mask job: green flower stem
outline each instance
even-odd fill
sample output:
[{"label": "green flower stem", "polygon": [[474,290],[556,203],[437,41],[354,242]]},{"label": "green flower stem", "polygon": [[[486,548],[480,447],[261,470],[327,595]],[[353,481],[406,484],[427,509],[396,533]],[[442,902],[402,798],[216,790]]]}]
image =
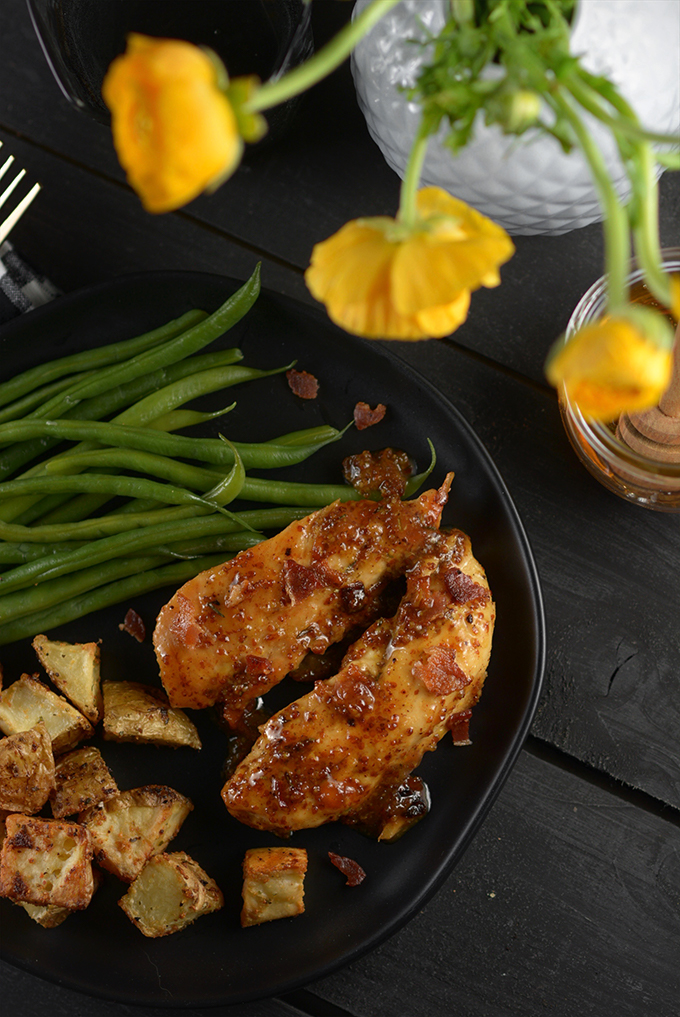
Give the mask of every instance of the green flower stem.
[{"label": "green flower stem", "polygon": [[[645,130],[639,122],[633,110],[625,101],[615,102],[614,94],[602,96],[595,85],[591,85],[586,76],[585,80],[576,73],[572,73],[566,80],[567,87],[577,101],[605,125],[613,130],[633,140],[646,141],[658,144],[673,145],[680,145],[680,137]],[[601,102],[603,98],[620,113],[618,117],[613,116],[603,108]]]},{"label": "green flower stem", "polygon": [[628,288],[627,277],[630,254],[630,242],[628,218],[621,204],[606,167],[603,156],[579,116],[573,109],[571,103],[558,86],[549,96],[549,100],[564,116],[570,125],[589,166],[604,214],[605,266],[607,278],[607,307],[611,314],[627,303]]},{"label": "green flower stem", "polygon": [[244,106],[245,112],[250,113],[260,112],[278,105],[300,94],[319,82],[339,66],[350,54],[357,44],[370,30],[399,0],[374,0],[355,20],[349,23],[325,46],[305,62],[276,80],[264,83]]},{"label": "green flower stem", "polygon": [[417,217],[416,210],[416,196],[428,145],[429,135],[424,125],[422,120],[410,152],[409,157],[401,187],[399,208],[397,218],[399,222],[410,227],[414,225]]},{"label": "green flower stem", "polygon": [[668,307],[671,302],[670,280],[668,274],[664,271],[658,229],[658,187],[655,169],[655,158],[651,145],[646,141],[637,146],[636,168],[638,172],[633,181],[637,202],[636,208],[637,216],[633,232],[635,252],[649,289],[659,302]]},{"label": "green flower stem", "polygon": [[[678,143],[680,139],[661,135],[651,135],[641,129],[634,110],[612,87],[603,96],[587,75],[585,81],[573,73],[568,80],[568,86],[571,93],[581,106],[610,127],[615,137],[624,135],[632,148],[632,155],[625,159],[635,198],[633,221],[633,233],[635,253],[649,289],[660,302],[668,306],[671,300],[669,279],[664,271],[658,229],[658,184],[655,170],[657,159],[651,144],[652,140]],[[602,98],[620,113],[619,118],[609,117],[601,107]]]}]

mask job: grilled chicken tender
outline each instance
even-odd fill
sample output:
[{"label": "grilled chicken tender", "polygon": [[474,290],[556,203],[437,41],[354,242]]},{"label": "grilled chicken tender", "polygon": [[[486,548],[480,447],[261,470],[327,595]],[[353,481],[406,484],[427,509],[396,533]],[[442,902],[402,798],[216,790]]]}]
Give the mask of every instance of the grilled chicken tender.
[{"label": "grilled chicken tender", "polygon": [[452,474],[439,489],[426,491],[416,500],[336,502],[294,523],[269,540],[241,553],[219,568],[207,570],[185,584],[161,610],[153,636],[162,681],[173,707],[203,708],[220,700],[225,717],[235,725],[247,703],[270,689],[301,663],[307,652],[322,653],[358,624],[364,627],[378,615],[377,605],[388,584],[397,577],[436,539],[442,510],[447,500]]},{"label": "grilled chicken tender", "polygon": [[432,750],[460,714],[471,709],[481,694],[490,653],[495,612],[484,571],[473,556],[469,538],[459,531],[440,535],[436,544],[407,574],[407,591],[393,620],[377,620],[350,649],[337,676],[316,683],[314,690],[277,713],[263,726],[260,737],[223,788],[222,795],[229,812],[244,824],[282,835],[335,820],[354,823],[386,787],[397,787],[422,759],[424,752]]}]

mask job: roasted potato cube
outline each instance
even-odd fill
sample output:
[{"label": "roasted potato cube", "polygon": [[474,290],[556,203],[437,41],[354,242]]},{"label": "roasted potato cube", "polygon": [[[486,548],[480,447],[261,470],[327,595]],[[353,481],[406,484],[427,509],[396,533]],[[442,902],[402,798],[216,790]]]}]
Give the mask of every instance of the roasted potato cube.
[{"label": "roasted potato cube", "polygon": [[99,644],[94,642],[77,644],[49,640],[45,635],[39,635],[34,638],[32,645],[41,663],[55,686],[95,725],[100,718],[102,710],[102,698],[100,684],[100,651]]},{"label": "roasted potato cube", "polygon": [[0,693],[0,728],[5,734],[10,735],[29,730],[42,721],[47,729],[52,742],[52,749],[55,755],[73,747],[82,739],[93,736],[94,729],[87,719],[65,699],[53,692],[34,676],[24,675]]},{"label": "roasted potato cube", "polygon": [[7,832],[0,856],[0,894],[14,901],[79,910],[87,906],[92,896],[94,885],[91,861],[92,851],[87,831],[79,824],[57,820],[47,820],[15,813],[8,815],[6,821]]},{"label": "roasted potato cube", "polygon": [[182,710],[171,707],[164,691],[155,687],[128,681],[105,681],[103,685],[104,711],[103,725],[105,739],[121,742],[153,743],[160,746],[175,747],[186,746],[197,749],[202,748],[196,727]]},{"label": "roasted potato cube", "polygon": [[45,928],[54,928],[61,924],[64,920],[74,913],[74,909],[53,905],[40,905],[23,902],[20,905],[35,922]]},{"label": "roasted potato cube", "polygon": [[31,815],[41,810],[54,786],[55,780],[55,765],[50,736],[44,724],[40,723],[34,727],[2,739],[0,743],[0,809]]},{"label": "roasted potato cube", "polygon": [[245,927],[280,918],[301,914],[304,910],[304,879],[307,867],[307,851],[299,848],[275,847],[247,850],[243,864],[243,908],[241,914],[241,925]]},{"label": "roasted potato cube", "polygon": [[96,861],[100,866],[126,882],[132,882],[139,874],[150,857],[165,850],[194,806],[189,799],[171,788],[163,785],[147,785],[121,794],[101,803],[80,816],[80,821],[90,834]]},{"label": "roasted potato cube", "polygon": [[150,859],[118,903],[130,919],[146,937],[160,937],[179,931],[199,917],[219,909],[223,906],[223,896],[218,886],[186,852],[159,853]]},{"label": "roasted potato cube", "polygon": [[[19,904],[35,922],[45,928],[54,928],[60,925],[66,918],[75,913],[77,909],[54,905],[40,905],[23,902],[14,902]],[[94,893],[101,884],[102,879],[101,872],[92,866]]]},{"label": "roasted potato cube", "polygon": [[93,746],[83,746],[61,757],[56,767],[55,773],[54,788],[50,795],[51,808],[55,818],[61,818],[78,814],[118,794],[119,790],[99,750]]}]

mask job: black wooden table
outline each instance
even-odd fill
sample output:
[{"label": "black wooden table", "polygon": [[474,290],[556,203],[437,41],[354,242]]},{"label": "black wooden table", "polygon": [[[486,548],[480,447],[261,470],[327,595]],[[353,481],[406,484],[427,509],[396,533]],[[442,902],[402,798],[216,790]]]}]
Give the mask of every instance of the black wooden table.
[{"label": "black wooden table", "polygon": [[[602,271],[602,230],[595,224],[562,237],[520,237],[499,289],[477,293],[468,322],[449,340],[397,345],[395,351],[441,389],[469,420],[499,467],[521,514],[537,561],[547,614],[548,654],[543,695],[519,760],[476,838],[438,893],[410,923],[373,951],[341,970],[284,997],[209,1012],[255,1017],[312,1014],[392,1015],[572,1015],[676,1017],[680,1005],[680,518],[630,506],[606,491],[578,463],[562,430],[555,396],[543,379],[542,364],[550,342],[563,330],[573,305]],[[245,279],[260,258],[267,288],[312,304],[302,277],[313,244],[356,216],[395,213],[399,182],[369,138],[346,65],[306,95],[290,130],[277,144],[250,156],[225,188],[170,216],[149,217],[124,182],[107,130],[74,110],[60,94],[40,51],[23,0],[4,0],[0,8],[0,139],[44,189],[12,237],[19,252],[66,293],[129,272],[165,269],[204,271]],[[169,1013],[86,997],[2,963],[0,996],[5,1014],[96,1017]],[[676,246],[680,237],[680,175],[665,174],[661,182],[661,233],[664,246]],[[320,42],[349,16],[349,5],[332,0],[315,0],[315,33]]]}]

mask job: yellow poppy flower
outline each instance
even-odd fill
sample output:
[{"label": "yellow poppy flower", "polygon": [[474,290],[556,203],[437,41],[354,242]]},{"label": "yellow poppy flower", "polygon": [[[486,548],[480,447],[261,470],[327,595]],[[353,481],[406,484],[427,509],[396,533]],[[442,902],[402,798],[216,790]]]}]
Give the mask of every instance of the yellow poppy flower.
[{"label": "yellow poppy flower", "polygon": [[162,213],[182,206],[211,186],[215,186],[231,174],[240,162],[243,145],[234,111],[227,97],[219,87],[219,68],[207,53],[192,44],[178,40],[152,38],[138,34],[128,36],[126,52],[113,61],[104,80],[102,95],[111,112],[114,145],[129,182],[149,212]]},{"label": "yellow poppy flower", "polygon": [[[550,382],[557,387],[563,386],[570,400],[579,407],[584,416],[605,422],[616,419],[622,412],[634,412],[655,406],[670,384],[672,368],[672,353],[665,331],[665,323],[659,314],[652,330],[643,327],[649,317],[640,318],[637,308],[635,316],[630,315],[626,313],[610,317],[584,327],[565,343],[557,344],[546,365],[546,374]],[[656,329],[663,329],[663,341],[658,343]]]},{"label": "yellow poppy flower", "polygon": [[420,189],[416,197],[416,222],[411,226],[386,216],[353,220],[328,239],[315,245],[305,279],[312,295],[324,303],[331,319],[347,331],[369,338],[412,340],[448,335],[466,320],[471,291],[482,286],[493,287],[500,283],[499,268],[514,253],[514,246],[504,229],[438,187]]}]

